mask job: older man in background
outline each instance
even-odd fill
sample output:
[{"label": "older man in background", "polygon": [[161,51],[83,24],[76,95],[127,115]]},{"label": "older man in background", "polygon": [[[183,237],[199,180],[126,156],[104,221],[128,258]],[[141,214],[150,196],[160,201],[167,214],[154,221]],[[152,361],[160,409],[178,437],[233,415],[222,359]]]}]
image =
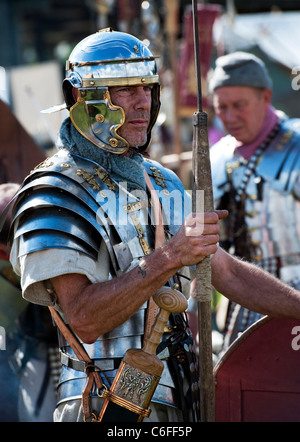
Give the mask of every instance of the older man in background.
[{"label": "older man in background", "polygon": [[[253,262],[290,285],[299,289],[300,283],[300,236],[299,227],[300,207],[299,203],[300,189],[299,185],[300,151],[300,120],[288,118],[272,107],[272,81],[262,60],[251,54],[243,52],[236,52],[218,58],[210,84],[213,95],[213,103],[216,114],[221,120],[228,134],[212,147],[211,153],[214,193],[217,207],[227,208],[230,213],[224,223],[221,240],[222,246],[236,255]],[[230,301],[225,326],[225,349],[238,335],[261,316]],[[251,286],[248,294],[251,296]]]}]

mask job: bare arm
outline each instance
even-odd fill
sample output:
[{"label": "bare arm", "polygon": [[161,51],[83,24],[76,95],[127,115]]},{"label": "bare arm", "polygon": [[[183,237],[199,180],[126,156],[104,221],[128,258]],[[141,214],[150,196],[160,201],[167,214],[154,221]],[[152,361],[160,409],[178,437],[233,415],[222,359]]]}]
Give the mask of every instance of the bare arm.
[{"label": "bare arm", "polygon": [[[153,293],[168,280],[168,276],[172,274],[171,266],[167,260],[162,264],[162,252],[157,250],[154,254],[148,257],[136,268],[129,272],[111,280],[104,282],[92,284],[85,275],[77,274],[69,274],[56,277],[52,279],[53,286],[58,297],[59,303],[71,327],[84,342],[91,343],[95,341],[97,337],[116,327],[127,320],[144,302],[148,300]],[[158,267],[157,260],[161,261]],[[156,274],[155,278],[151,277]]]},{"label": "bare arm", "polygon": [[106,282],[92,284],[84,275],[76,274],[63,275],[52,279],[52,283],[58,298],[59,303],[71,327],[84,342],[92,343],[102,334],[116,327],[125,321],[166,282],[177,270],[186,265],[192,265],[202,260],[205,256],[215,253],[217,249],[219,227],[218,222],[219,218],[227,215],[226,211],[205,214],[205,223],[201,224],[201,217],[196,224],[193,217],[189,216],[176,235],[167,243],[142,260],[138,267],[123,275]]},{"label": "bare arm", "polygon": [[220,248],[212,258],[212,282],[215,288],[226,297],[235,302],[242,305],[250,310],[276,317],[284,317],[296,319],[300,319],[300,292],[283,283],[258,267],[233,257]]}]

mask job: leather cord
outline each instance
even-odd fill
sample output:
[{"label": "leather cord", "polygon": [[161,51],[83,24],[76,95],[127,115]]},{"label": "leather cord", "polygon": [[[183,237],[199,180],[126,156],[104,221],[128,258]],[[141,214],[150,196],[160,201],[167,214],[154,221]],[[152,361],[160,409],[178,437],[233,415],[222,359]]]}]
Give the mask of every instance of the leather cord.
[{"label": "leather cord", "polygon": [[78,359],[84,361],[86,364],[85,371],[87,375],[87,383],[82,393],[82,405],[84,417],[85,421],[91,418],[93,414],[90,407],[90,393],[95,383],[99,391],[105,388],[103,383],[99,372],[99,368],[96,367],[81,343],[70,329],[65,323],[58,312],[54,308],[49,306],[49,309],[54,321],[65,338],[73,350],[75,354]]},{"label": "leather cord", "polygon": [[[155,248],[159,248],[165,241],[165,237],[161,205],[159,198],[154,188],[148,173],[144,169],[144,174],[147,187],[151,195],[152,206],[154,210],[155,230]],[[152,297],[151,297],[148,302],[147,314],[146,317],[144,337],[144,343],[145,343],[155,321],[155,319],[158,313],[158,307],[155,303]]]}]

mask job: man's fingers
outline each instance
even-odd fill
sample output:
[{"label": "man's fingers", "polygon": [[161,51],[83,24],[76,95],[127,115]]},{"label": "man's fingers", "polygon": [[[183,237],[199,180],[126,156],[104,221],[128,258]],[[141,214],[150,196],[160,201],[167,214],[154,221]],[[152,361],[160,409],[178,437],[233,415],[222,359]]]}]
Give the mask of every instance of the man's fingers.
[{"label": "man's fingers", "polygon": [[220,220],[225,218],[229,215],[227,210],[217,210],[212,212],[198,213],[194,213],[188,216],[185,220],[185,225],[188,226],[193,226],[201,224],[215,224]]},{"label": "man's fingers", "polygon": [[229,213],[228,210],[218,210],[214,211],[216,212],[219,218],[219,219],[223,219],[227,217]]}]

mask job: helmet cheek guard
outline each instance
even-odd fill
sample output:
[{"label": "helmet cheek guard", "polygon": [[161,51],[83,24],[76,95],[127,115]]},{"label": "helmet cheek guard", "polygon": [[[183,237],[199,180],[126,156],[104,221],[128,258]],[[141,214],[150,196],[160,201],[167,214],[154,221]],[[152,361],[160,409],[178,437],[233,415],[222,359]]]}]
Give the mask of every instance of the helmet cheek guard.
[{"label": "helmet cheek guard", "polygon": [[[151,139],[151,132],[157,118],[160,107],[160,89],[156,63],[155,59],[147,47],[139,40],[131,35],[106,29],[90,36],[83,40],[74,48],[67,63],[66,77],[63,83],[63,89],[66,105],[70,112],[70,117],[77,130],[86,138],[98,147],[111,153],[122,154],[130,148],[128,142],[118,134],[118,130],[125,122],[125,113],[121,107],[113,105],[110,98],[109,86],[134,86],[148,84],[152,85],[152,95],[150,120],[147,132],[147,142],[142,146],[137,146],[140,152],[146,151]],[[72,88],[76,88],[78,97],[76,102]]]},{"label": "helmet cheek guard", "polygon": [[125,140],[117,134],[117,129],[125,122],[125,115],[122,107],[114,106],[111,102],[108,88],[78,89],[78,101],[70,108],[70,117],[77,130],[86,138],[99,147],[111,153],[122,153],[128,150],[129,146],[126,140]]}]

